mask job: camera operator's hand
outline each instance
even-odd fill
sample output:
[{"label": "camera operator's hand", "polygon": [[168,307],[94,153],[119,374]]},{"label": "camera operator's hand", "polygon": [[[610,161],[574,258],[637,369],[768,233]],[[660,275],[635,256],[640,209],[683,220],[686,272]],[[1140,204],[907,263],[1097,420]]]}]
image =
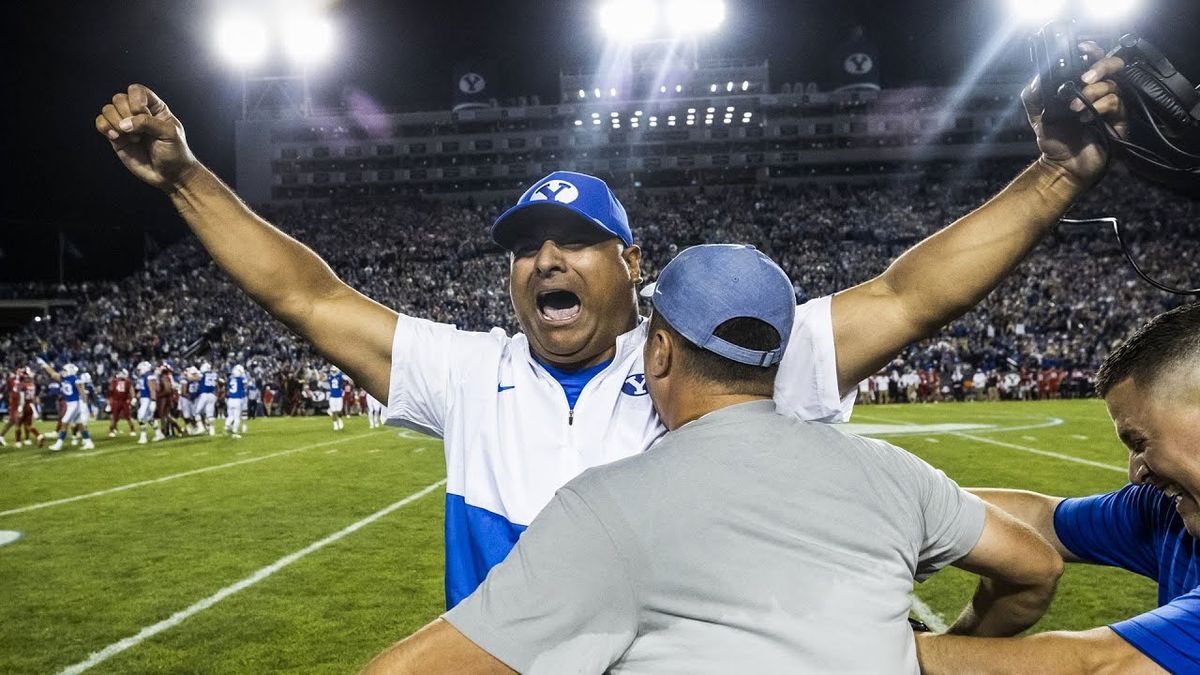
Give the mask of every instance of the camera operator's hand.
[{"label": "camera operator's hand", "polygon": [[151,89],[139,84],[131,84],[126,93],[117,93],[96,118],[95,128],[108,139],[121,162],[137,177],[147,183],[167,192],[173,191],[187,174],[200,165],[187,146],[183,127],[164,102]]},{"label": "camera operator's hand", "polygon": [[[1070,103],[1071,110],[1079,114],[1079,119],[1052,123],[1043,119],[1044,104],[1038,81],[1036,78],[1022,93],[1022,100],[1044,161],[1062,169],[1084,186],[1090,186],[1102,176],[1109,159],[1104,143],[1097,131],[1082,123],[1091,121],[1093,116],[1080,99]],[[1120,58],[1105,57],[1104,52],[1093,41],[1081,44],[1081,50],[1088,55],[1092,65],[1083,75],[1081,93],[1122,138],[1127,137],[1127,121],[1118,86],[1110,77],[1122,70],[1125,64]]]}]

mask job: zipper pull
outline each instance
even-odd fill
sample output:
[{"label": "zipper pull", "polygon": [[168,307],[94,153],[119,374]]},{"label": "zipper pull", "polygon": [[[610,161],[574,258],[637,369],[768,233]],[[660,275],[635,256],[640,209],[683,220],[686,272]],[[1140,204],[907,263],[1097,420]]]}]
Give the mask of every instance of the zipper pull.
[{"label": "zipper pull", "polygon": [[571,426],[573,425],[574,410],[573,408],[569,409],[568,425]]}]

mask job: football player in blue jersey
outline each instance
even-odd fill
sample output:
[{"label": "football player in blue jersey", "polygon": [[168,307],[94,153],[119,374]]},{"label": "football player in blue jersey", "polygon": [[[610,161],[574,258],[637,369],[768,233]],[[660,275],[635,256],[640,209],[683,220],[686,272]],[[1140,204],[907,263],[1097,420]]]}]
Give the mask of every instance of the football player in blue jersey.
[{"label": "football player in blue jersey", "polygon": [[194,366],[188,366],[183,373],[183,381],[180,386],[179,399],[179,410],[188,435],[194,435],[203,432],[196,420],[195,406],[199,393],[199,387],[201,375],[198,369]]},{"label": "football player in blue jersey", "polygon": [[344,429],[344,419],[343,415],[344,405],[344,377],[340,370],[337,366],[329,366],[327,381],[329,389],[328,396],[328,410],[333,422],[333,431]]},{"label": "football player in blue jersey", "polygon": [[233,366],[227,384],[226,404],[227,410],[224,429],[227,434],[236,439],[241,439],[240,431],[244,431],[246,425],[242,420],[242,414],[245,407],[246,397],[246,379],[244,367],[240,364]]},{"label": "football player in blue jersey", "polygon": [[973,490],[977,495],[1024,521],[1057,549],[1066,561],[1120,567],[1158,582],[1158,607],[1129,619],[1089,630],[1052,632],[1028,637],[984,640],[952,636],[923,636],[918,642],[923,673],[958,673],[962,672],[1066,674],[1083,673],[1200,673],[1200,304],[1184,305],[1154,318],[1107,357],[1097,374],[1096,392],[1104,399],[1119,438],[1129,451],[1129,484],[1113,492],[1076,498],[1063,498],[1016,490]]},{"label": "football player in blue jersey", "polygon": [[59,433],[57,441],[48,448],[52,451],[62,450],[68,431],[75,431],[82,435],[83,442],[82,449],[87,450],[94,449],[95,445],[91,439],[86,425],[89,421],[87,393],[81,390],[82,384],[79,380],[79,370],[74,364],[68,363],[64,365],[61,373],[44,360],[39,358],[38,363],[52,379],[60,384],[62,395],[66,402],[66,409],[62,418],[63,426]]},{"label": "football player in blue jersey", "polygon": [[153,366],[147,361],[142,361],[136,366],[138,400],[139,400],[137,419],[140,432],[137,444],[148,444],[147,432],[148,428],[155,429],[155,403],[157,391],[157,379],[153,373]]},{"label": "football player in blue jersey", "polygon": [[196,401],[194,406],[199,428],[202,432],[206,430],[210,436],[215,435],[216,431],[215,423],[218,379],[219,375],[208,362],[202,362],[199,368],[198,392]]}]

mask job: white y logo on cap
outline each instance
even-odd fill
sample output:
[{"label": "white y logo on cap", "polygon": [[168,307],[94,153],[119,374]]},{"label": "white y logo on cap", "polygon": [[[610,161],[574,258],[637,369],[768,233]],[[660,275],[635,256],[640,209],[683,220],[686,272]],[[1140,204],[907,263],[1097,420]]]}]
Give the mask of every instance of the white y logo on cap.
[{"label": "white y logo on cap", "polygon": [[535,189],[534,193],[530,197],[530,201],[541,201],[552,200],[561,203],[568,204],[576,200],[579,196],[579,191],[574,185],[566,181],[558,179],[554,179],[549,181]]}]

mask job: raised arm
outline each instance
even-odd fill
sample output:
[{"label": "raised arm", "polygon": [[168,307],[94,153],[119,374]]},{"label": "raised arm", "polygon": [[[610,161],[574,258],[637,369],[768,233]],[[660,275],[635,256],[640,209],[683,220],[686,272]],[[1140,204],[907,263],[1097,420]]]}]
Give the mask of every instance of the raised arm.
[{"label": "raised arm", "polygon": [[61,382],[61,376],[59,372],[50,365],[44,360],[38,357],[37,363],[47,374],[52,379],[57,382]]},{"label": "raised arm", "polygon": [[976,594],[951,627],[948,633],[989,637],[1013,635],[1035,624],[1049,606],[1062,572],[1063,561],[1036,533],[1013,517],[989,504],[986,508],[985,525],[979,541],[969,554],[953,565],[981,576]]},{"label": "raised arm", "polygon": [[95,120],[96,129],[109,140],[119,159],[136,177],[166,192],[188,225],[223,270],[263,308],[313,344],[320,353],[346,371],[381,400],[387,400],[391,347],[398,314],[348,287],[313,251],[254,214],[235,194],[193,156],[188,147],[182,125],[156,93],[136,83],[125,93],[118,93]]},{"label": "raised arm", "polygon": [[[1041,98],[1036,81],[1021,95],[1042,156],[988,203],[908,250],[878,277],[836,295],[832,307],[840,392],[847,395],[859,381],[883,367],[907,344],[926,337],[971,309],[998,285],[1065,213],[1072,203],[1102,176],[1109,158],[1099,138],[1077,123],[1057,124],[1043,123]],[[1125,65],[1120,59],[1106,58],[1094,44],[1084,49],[1099,61],[1084,75],[1083,93],[1122,134],[1126,128],[1116,84],[1108,79]]]}]

